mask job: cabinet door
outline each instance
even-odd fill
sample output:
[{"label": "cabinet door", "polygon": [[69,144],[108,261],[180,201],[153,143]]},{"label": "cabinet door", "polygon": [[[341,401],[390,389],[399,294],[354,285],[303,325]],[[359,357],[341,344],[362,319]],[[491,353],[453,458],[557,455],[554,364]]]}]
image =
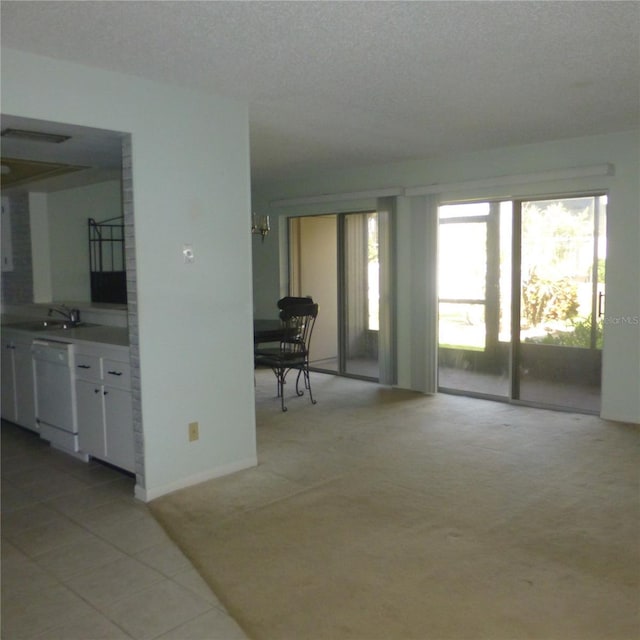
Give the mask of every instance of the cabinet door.
[{"label": "cabinet door", "polygon": [[88,355],[84,353],[75,353],[75,372],[77,378],[101,383],[102,378],[101,367],[101,360],[99,356],[92,355]]},{"label": "cabinet door", "polygon": [[76,393],[79,447],[82,451],[99,458],[104,459],[106,454],[103,402],[103,390],[102,385],[83,380],[76,380]]},{"label": "cabinet door", "polygon": [[103,360],[104,378],[103,377],[105,385],[118,387],[125,390],[130,390],[131,386],[130,364],[110,359],[104,358]]},{"label": "cabinet door", "polygon": [[2,418],[15,423],[17,417],[16,412],[15,384],[14,361],[14,346],[13,342],[5,339],[2,343],[1,358],[1,392],[0,396],[2,412]]},{"label": "cabinet door", "polygon": [[38,430],[35,418],[35,408],[33,363],[30,344],[20,342],[16,342],[14,352],[14,363],[17,423],[34,431]]},{"label": "cabinet door", "polygon": [[106,438],[107,455],[109,462],[126,470],[133,472],[135,468],[132,400],[130,391],[108,386],[104,386]]}]

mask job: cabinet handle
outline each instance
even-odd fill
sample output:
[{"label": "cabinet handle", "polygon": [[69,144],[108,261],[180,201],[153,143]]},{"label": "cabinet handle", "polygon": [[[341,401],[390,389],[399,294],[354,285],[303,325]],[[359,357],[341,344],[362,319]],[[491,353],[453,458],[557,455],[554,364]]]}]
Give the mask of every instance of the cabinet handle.
[{"label": "cabinet handle", "polygon": [[96,394],[100,392],[100,389],[96,389],[98,388],[94,389],[94,393],[96,393]]},{"label": "cabinet handle", "polygon": [[108,395],[109,392],[105,390],[103,393],[104,396]]},{"label": "cabinet handle", "polygon": [[90,365],[80,364],[82,365],[77,365],[77,368],[84,369],[90,369],[91,367]]},{"label": "cabinet handle", "polygon": [[108,374],[117,376],[121,376],[122,374],[122,372],[120,371],[108,371]]}]

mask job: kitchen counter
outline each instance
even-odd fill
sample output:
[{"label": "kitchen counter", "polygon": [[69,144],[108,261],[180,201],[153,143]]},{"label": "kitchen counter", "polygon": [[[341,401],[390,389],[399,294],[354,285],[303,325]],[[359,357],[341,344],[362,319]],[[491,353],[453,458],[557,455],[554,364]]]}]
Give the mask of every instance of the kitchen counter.
[{"label": "kitchen counter", "polygon": [[[81,317],[81,321],[107,326],[128,327],[127,306],[110,304],[81,302],[67,300],[44,303],[35,303],[15,305],[7,304],[3,305],[2,314],[2,323],[35,319],[49,319],[49,309],[65,306],[70,309],[79,309]],[[60,319],[59,315],[55,314],[54,318]]]},{"label": "kitchen counter", "polygon": [[2,314],[2,417],[38,434],[52,446],[85,462],[91,456],[131,472],[135,470],[135,444],[133,432],[133,414],[130,354],[127,328],[87,322],[68,327],[63,319],[30,317],[17,318]]},{"label": "kitchen counter", "polygon": [[84,342],[90,342],[125,347],[129,346],[128,328],[91,324],[81,325],[74,328],[63,329],[58,327],[50,329],[46,328],[34,329],[34,321],[21,321],[2,324],[2,330],[18,331],[30,334],[33,339],[47,339],[73,343]]}]

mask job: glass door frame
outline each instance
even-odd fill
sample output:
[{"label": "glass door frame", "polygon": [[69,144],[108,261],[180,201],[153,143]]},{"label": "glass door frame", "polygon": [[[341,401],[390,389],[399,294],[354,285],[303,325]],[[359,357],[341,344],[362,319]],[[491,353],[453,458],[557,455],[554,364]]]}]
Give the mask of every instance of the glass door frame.
[{"label": "glass door frame", "polygon": [[[477,224],[484,224],[484,265],[483,284],[484,292],[482,298],[442,298],[440,289],[437,296],[438,314],[438,336],[437,345],[439,356],[443,347],[440,341],[440,318],[441,304],[477,305],[483,309],[483,352],[469,367],[479,366],[489,377],[480,383],[481,389],[470,389],[462,390],[440,382],[440,359],[438,366],[438,390],[444,392],[497,400],[508,400],[510,395],[511,361],[511,340],[500,342],[501,329],[502,293],[500,286],[502,279],[501,258],[503,250],[501,235],[504,215],[508,215],[510,227],[512,215],[510,209],[503,213],[503,206],[512,202],[510,198],[496,198],[489,200],[485,199],[443,202],[438,206],[438,237],[441,244],[442,239],[440,230],[442,226]],[[486,204],[486,213],[472,213],[465,215],[454,215],[444,218],[440,218],[440,208],[449,206],[472,207]],[[451,357],[466,359],[477,345],[468,344],[466,350],[461,344],[456,355],[454,347],[449,347],[452,351]],[[504,383],[493,375],[493,371],[505,368]],[[507,262],[506,272],[510,279],[511,275],[510,266]],[[439,243],[438,253],[443,249]],[[438,259],[438,269],[442,265]],[[510,329],[510,320],[506,326]],[[512,250],[509,245],[508,254]]]},{"label": "glass door frame", "polygon": [[[301,249],[292,239],[292,226],[298,219],[327,216],[335,218],[336,222],[337,312],[337,369],[325,368],[311,363],[311,370],[347,377],[372,381],[380,381],[379,370],[377,376],[369,376],[355,373],[348,371],[348,353],[347,342],[348,338],[347,269],[347,232],[346,228],[348,216],[379,214],[374,208],[360,211],[330,212],[316,214],[287,216],[287,273],[288,283],[287,290],[289,295],[305,295],[310,292],[295,291],[295,283],[300,284],[300,274],[294,274],[294,256],[299,256]],[[379,369],[379,356],[376,361]]]},{"label": "glass door frame", "polygon": [[[540,195],[525,197],[512,198],[513,208],[512,235],[512,305],[511,348],[512,352],[511,367],[511,393],[509,401],[514,404],[592,415],[599,415],[599,410],[522,398],[522,375],[521,368],[526,363],[522,353],[521,324],[522,306],[521,302],[523,289],[522,274],[523,237],[522,208],[525,203],[549,202],[587,198],[593,198],[593,224],[591,234],[593,245],[591,264],[590,337],[588,347],[571,347],[577,349],[602,351],[602,347],[597,347],[598,320],[604,316],[602,304],[605,294],[598,291],[599,287],[598,260],[607,255],[600,256],[599,247],[603,230],[605,241],[607,236],[606,231],[600,228],[601,208],[601,198],[608,198],[608,190],[588,190],[576,192],[564,192],[554,195]],[[606,285],[604,280],[602,284],[606,292]],[[600,360],[600,374],[602,365]]]},{"label": "glass door frame", "polygon": [[[522,207],[524,203],[531,202],[593,198],[594,202],[592,274],[591,279],[591,314],[590,349],[602,349],[597,346],[598,326],[598,319],[603,317],[603,302],[605,293],[598,289],[605,284],[599,281],[598,262],[607,256],[600,255],[599,248],[603,234],[606,243],[606,229],[601,229],[601,206],[602,198],[608,198],[608,190],[587,190],[575,192],[562,192],[558,194],[510,197],[497,197],[488,199],[458,200],[444,201],[439,204],[438,209],[443,206],[486,203],[492,207],[499,207],[501,203],[510,202],[512,206],[511,225],[511,258],[510,309],[511,309],[508,371],[509,385],[508,395],[495,395],[478,391],[459,389],[440,385],[440,365],[438,365],[438,391],[496,400],[515,404],[593,414],[598,412],[592,410],[568,407],[521,399],[521,378],[519,368],[522,362],[521,325],[522,263]],[[484,219],[474,220],[472,215],[469,219],[463,217],[442,221],[438,213],[438,228],[442,224],[473,221],[487,224],[488,247],[491,246],[488,217]],[[484,300],[451,300],[451,302],[463,302],[484,303],[486,324],[486,311],[490,294],[487,289]],[[487,255],[487,282],[491,265],[498,257]],[[442,300],[438,293],[437,302],[439,307]],[[438,331],[441,321],[438,316]],[[438,338],[437,345],[439,351],[440,343]]]}]

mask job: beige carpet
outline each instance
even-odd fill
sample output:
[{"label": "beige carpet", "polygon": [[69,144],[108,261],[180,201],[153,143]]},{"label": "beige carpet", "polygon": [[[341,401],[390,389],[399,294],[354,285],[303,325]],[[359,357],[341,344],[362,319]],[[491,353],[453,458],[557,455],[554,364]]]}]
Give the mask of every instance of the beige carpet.
[{"label": "beige carpet", "polygon": [[359,382],[317,375],[313,378],[318,404],[312,407],[306,398],[290,398],[288,414],[280,413],[269,371],[257,373],[259,467],[161,497],[150,505],[154,514],[189,557],[248,635],[259,640],[544,639],[635,639],[640,637],[639,600],[640,551],[639,456],[640,433],[637,427],[605,422],[590,416],[550,412],[452,396],[426,397]]}]

